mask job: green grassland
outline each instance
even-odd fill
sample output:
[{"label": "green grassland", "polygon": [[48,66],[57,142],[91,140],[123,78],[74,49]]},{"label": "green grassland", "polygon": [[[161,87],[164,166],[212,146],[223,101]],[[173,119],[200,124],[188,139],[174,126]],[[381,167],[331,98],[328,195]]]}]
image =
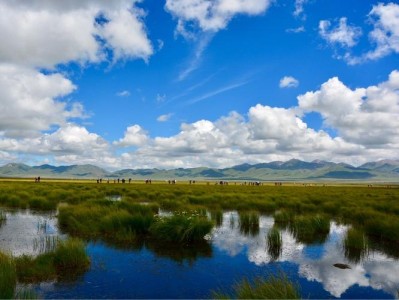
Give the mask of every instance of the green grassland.
[{"label": "green grassland", "polygon": [[[162,182],[148,184],[138,183],[124,184],[64,181],[44,181],[40,183],[25,181],[0,181],[0,207],[42,210],[57,210],[60,227],[68,234],[88,240],[102,240],[117,244],[134,243],[143,238],[163,241],[189,243],[201,242],[204,235],[220,221],[221,212],[227,210],[237,210],[240,215],[240,227],[243,233],[256,234],[259,214],[266,214],[275,216],[276,229],[289,229],[298,241],[307,244],[322,242],[328,234],[330,219],[356,228],[357,236],[364,234],[368,244],[381,248],[390,255],[398,256],[399,232],[399,188],[395,186],[340,185],[306,184],[284,184],[278,187],[273,184],[257,186],[236,184],[222,185],[207,182],[192,184],[180,183],[173,185]],[[156,215],[159,209],[175,212],[175,216],[163,217]],[[122,201],[110,201],[117,195]],[[206,212],[210,212],[211,218],[207,218]]]},{"label": "green grassland", "polygon": [[[30,290],[16,290],[16,283],[26,284],[48,280],[75,280],[90,267],[90,261],[85,252],[84,241],[99,240],[116,247],[140,248],[144,244],[158,255],[165,256],[177,261],[193,261],[199,256],[212,256],[212,249],[204,237],[213,227],[222,225],[223,211],[238,210],[238,228],[243,235],[257,235],[259,231],[259,219],[262,214],[274,216],[274,226],[265,237],[267,244],[267,251],[274,261],[278,259],[282,250],[281,230],[288,230],[298,242],[306,244],[322,243],[327,239],[330,228],[330,221],[351,225],[343,241],[344,254],[350,261],[356,263],[366,257],[370,250],[379,250],[394,258],[399,258],[399,186],[349,184],[345,185],[305,184],[284,183],[281,187],[271,183],[263,185],[244,185],[240,182],[220,185],[215,182],[206,182],[169,184],[162,182],[147,184],[136,182],[121,184],[66,180],[45,180],[39,183],[25,180],[2,180],[0,184],[0,227],[7,219],[4,210],[27,209],[38,211],[56,211],[60,228],[71,237],[68,241],[59,242],[51,252],[34,257],[24,256],[16,258],[0,252],[0,298],[35,298]],[[214,292],[213,298],[299,298],[299,287],[283,274],[279,277],[259,278],[250,281],[246,278],[234,287],[235,295],[228,295],[220,291]]]}]

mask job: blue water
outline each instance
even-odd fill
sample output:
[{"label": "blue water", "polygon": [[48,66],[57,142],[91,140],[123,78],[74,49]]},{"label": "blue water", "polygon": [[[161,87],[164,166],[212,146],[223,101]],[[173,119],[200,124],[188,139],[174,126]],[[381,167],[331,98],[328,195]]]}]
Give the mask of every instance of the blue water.
[{"label": "blue water", "polygon": [[[231,294],[233,285],[245,278],[252,279],[259,276],[263,277],[283,271],[287,274],[289,278],[301,286],[301,294],[303,298],[394,298],[399,287],[399,261],[377,251],[371,251],[366,259],[358,263],[349,262],[345,257],[342,248],[342,240],[348,228],[332,223],[330,233],[325,243],[309,245],[298,243],[288,231],[282,231],[283,247],[281,255],[275,262],[267,253],[266,236],[273,224],[272,217],[261,217],[259,234],[255,236],[244,236],[238,226],[237,216],[236,212],[226,212],[222,226],[213,230],[210,240],[205,243],[205,247],[183,251],[168,248],[161,245],[143,244],[138,249],[126,250],[116,249],[101,243],[89,243],[86,248],[91,260],[91,269],[76,281],[71,283],[47,282],[33,286],[40,297],[47,298],[208,298],[212,296],[211,291],[219,290]],[[336,263],[347,263],[352,269],[340,269],[332,266]],[[234,218],[235,222],[229,223]]]}]

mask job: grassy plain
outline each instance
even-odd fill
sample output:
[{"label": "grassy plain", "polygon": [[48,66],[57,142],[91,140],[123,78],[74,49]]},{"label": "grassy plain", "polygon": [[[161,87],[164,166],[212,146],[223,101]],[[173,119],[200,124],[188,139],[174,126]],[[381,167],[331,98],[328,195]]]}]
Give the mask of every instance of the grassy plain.
[{"label": "grassy plain", "polygon": [[[351,225],[343,244],[345,256],[356,264],[365,257],[370,249],[380,250],[393,257],[399,258],[399,186],[388,186],[304,184],[285,184],[276,187],[272,183],[258,186],[233,183],[226,185],[204,182],[195,184],[155,182],[146,185],[141,182],[120,184],[89,181],[54,180],[37,183],[25,180],[9,181],[0,181],[0,225],[7,220],[1,209],[30,209],[38,211],[57,211],[60,228],[71,236],[87,240],[101,240],[118,247],[140,247],[143,243],[157,254],[167,256],[178,261],[182,259],[194,260],[198,255],[211,256],[211,246],[202,238],[215,226],[221,226],[224,211],[237,209],[239,216],[239,230],[246,235],[257,235],[259,231],[259,215],[264,214],[274,216],[275,224],[266,237],[267,250],[273,259],[278,259],[282,250],[280,229],[288,229],[298,242],[308,244],[321,243],[327,238],[330,228],[330,221]],[[21,297],[15,290],[15,282],[28,283],[54,279],[73,280],[88,269],[90,263],[84,249],[84,244],[79,240],[73,238],[59,244],[51,253],[43,254],[35,258],[24,256],[16,259],[0,252],[0,298]],[[299,298],[298,287],[283,276],[265,279],[244,280],[235,286],[233,297],[250,298],[268,297],[275,298]],[[232,297],[222,293],[214,293],[215,298]],[[28,293],[25,297],[33,297]]]},{"label": "grassy plain", "polygon": [[[36,210],[58,210],[58,218],[62,229],[71,235],[91,239],[112,240],[116,243],[132,242],[142,237],[149,237],[168,240],[183,241],[185,235],[190,242],[198,239],[191,234],[197,233],[201,235],[211,228],[210,222],[220,223],[221,212],[225,210],[237,210],[240,215],[240,225],[243,232],[256,234],[259,214],[274,215],[277,227],[287,227],[300,242],[311,243],[323,241],[328,233],[330,220],[345,224],[349,224],[364,235],[367,241],[377,247],[387,248],[390,255],[399,256],[394,249],[399,249],[399,186],[369,186],[365,185],[285,184],[278,186],[271,184],[257,186],[234,183],[227,185],[218,185],[213,182],[168,184],[164,182],[120,184],[108,183],[98,184],[94,182],[53,181],[38,183],[23,181],[0,181],[0,207],[21,208],[28,208]],[[159,209],[166,211],[180,212],[179,218],[155,216]],[[211,220],[206,219],[205,211],[210,211]],[[121,199],[114,201],[108,199]]]}]

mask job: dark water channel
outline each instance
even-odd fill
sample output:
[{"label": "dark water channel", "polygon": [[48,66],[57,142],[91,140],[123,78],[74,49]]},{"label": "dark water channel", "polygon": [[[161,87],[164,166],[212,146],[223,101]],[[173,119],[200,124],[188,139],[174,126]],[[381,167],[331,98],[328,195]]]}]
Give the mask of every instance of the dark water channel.
[{"label": "dark water channel", "polygon": [[[396,298],[399,288],[399,260],[378,251],[371,250],[358,261],[349,260],[343,248],[343,243],[348,227],[331,222],[329,236],[323,244],[306,245],[298,242],[288,230],[281,231],[283,244],[279,258],[274,259],[269,255],[266,236],[274,223],[273,217],[261,216],[259,220],[259,229],[254,232],[243,231],[239,224],[239,215],[235,212],[225,212],[220,226],[213,229],[205,245],[198,248],[189,248],[152,244],[148,242],[138,245],[133,249],[117,249],[101,243],[89,243],[86,248],[92,262],[90,270],[77,281],[67,283],[45,282],[31,286],[40,297],[47,298],[210,298],[212,290],[232,291],[232,286],[245,277],[249,279],[283,271],[293,280],[300,284],[302,298]],[[28,254],[34,255],[46,250],[40,247],[40,240],[48,245],[50,237],[60,236],[54,214],[36,214],[26,211],[6,212],[7,219],[0,227],[0,249],[11,252],[15,255]],[[347,264],[351,269],[335,268],[336,263]]]}]

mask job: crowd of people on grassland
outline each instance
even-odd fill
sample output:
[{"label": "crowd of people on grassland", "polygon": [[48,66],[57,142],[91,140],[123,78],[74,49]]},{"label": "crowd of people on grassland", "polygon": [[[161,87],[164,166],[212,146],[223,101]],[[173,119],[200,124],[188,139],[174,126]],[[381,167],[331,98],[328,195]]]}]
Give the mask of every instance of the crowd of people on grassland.
[{"label": "crowd of people on grassland", "polygon": [[[265,183],[258,181],[246,181],[242,182],[234,182],[234,185],[240,184],[238,185],[258,186],[262,185]],[[113,183],[127,183],[125,182],[131,183],[133,179],[129,178],[128,180],[117,178],[118,179],[113,179]],[[215,186],[216,185],[229,185],[228,181],[221,180],[219,181],[214,181]],[[174,179],[164,180],[169,184],[176,184],[178,180]],[[144,180],[145,184],[152,184],[152,179],[146,179]],[[193,184],[196,184],[196,180],[188,180],[189,185]],[[96,179],[97,183],[103,183],[103,178],[98,178],[100,179]],[[283,182],[275,182],[274,185],[277,186],[281,186]],[[105,181],[110,184],[110,182],[109,178]],[[211,183],[208,181],[205,182],[209,185]]]},{"label": "crowd of people on grassland", "polygon": [[[242,181],[238,182],[234,181],[234,185],[240,184],[239,185],[257,186],[264,185],[264,182],[256,181],[246,181],[242,182]],[[113,183],[121,183],[123,184],[127,182],[130,184],[132,182],[132,178],[128,178],[127,180],[124,178],[119,178],[115,179],[112,179]],[[219,181],[212,181],[216,185],[229,185],[228,181],[221,180]],[[300,184],[304,186],[315,186],[319,184],[313,183],[297,183],[295,182],[292,184],[297,185],[295,184]],[[169,184],[176,184],[178,180],[174,179],[170,180],[170,179],[164,181],[168,183]],[[34,178],[34,179],[36,183],[40,183],[41,181],[41,177],[39,176]],[[104,182],[105,180],[103,178],[99,178],[95,181],[100,184]],[[152,179],[146,179],[144,180],[145,184],[152,184]],[[281,182],[274,182],[275,187],[276,186],[281,186],[284,184]],[[191,185],[196,183],[196,180],[190,180],[187,182]],[[110,183],[111,181],[110,179],[106,179],[106,183]],[[388,188],[392,188],[391,184],[384,187]],[[206,180],[206,184],[208,185],[212,182]],[[367,187],[373,187],[373,185],[371,184],[367,184]],[[325,183],[321,183],[322,187],[327,185]]]}]

